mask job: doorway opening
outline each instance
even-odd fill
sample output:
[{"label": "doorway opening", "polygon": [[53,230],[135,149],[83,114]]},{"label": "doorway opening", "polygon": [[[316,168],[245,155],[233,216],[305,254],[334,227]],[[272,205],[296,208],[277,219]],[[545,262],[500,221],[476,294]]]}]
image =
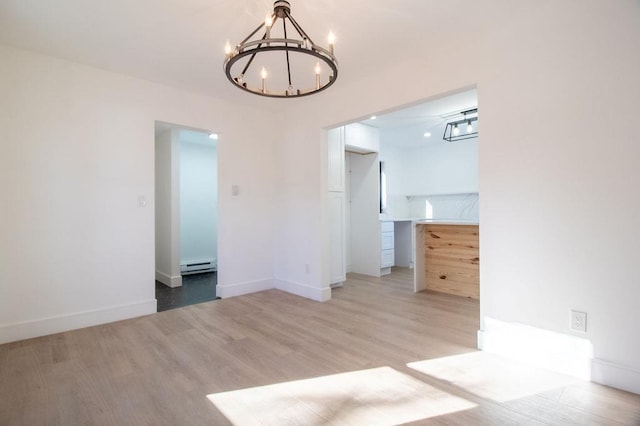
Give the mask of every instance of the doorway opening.
[{"label": "doorway opening", "polygon": [[156,297],[158,305],[158,312],[166,310],[217,299],[216,289],[217,285],[218,259],[217,235],[218,231],[218,166],[217,135],[213,132],[162,122],[155,122],[155,254]]},{"label": "doorway opening", "polygon": [[[479,267],[478,244],[479,214],[477,89],[467,89],[461,91],[374,116],[328,131],[328,172],[331,287],[340,287],[350,272],[379,278],[404,268],[404,277],[411,270],[413,276],[412,291],[429,290],[447,292],[450,287],[466,289],[459,295],[479,299]],[[430,244],[428,251],[438,251],[435,257],[438,261],[425,262],[426,253],[422,237],[426,225],[431,223],[455,226],[451,240],[442,245]],[[446,129],[450,131],[455,122],[457,131],[468,138],[453,141],[444,139]],[[476,115],[470,120],[469,110],[475,110]],[[435,280],[446,284],[433,286]],[[462,231],[466,238],[459,237]]]}]

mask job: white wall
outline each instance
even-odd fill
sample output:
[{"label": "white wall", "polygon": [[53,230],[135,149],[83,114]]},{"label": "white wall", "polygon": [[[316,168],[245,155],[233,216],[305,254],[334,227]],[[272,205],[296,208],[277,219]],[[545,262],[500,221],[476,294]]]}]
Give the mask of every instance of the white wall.
[{"label": "white wall", "polygon": [[405,138],[410,129],[391,129],[381,131],[381,160],[386,162],[388,169],[388,190],[394,194],[411,195],[424,195],[478,192],[478,139],[472,139],[454,142],[447,142],[435,134],[429,139],[424,139],[424,143],[418,146],[410,147],[399,146],[393,142]]},{"label": "white wall", "polygon": [[[180,252],[180,264],[184,264],[217,259],[217,189],[217,148],[205,133],[203,142],[181,138],[180,143]],[[180,131],[181,137],[186,131]]]},{"label": "white wall", "polygon": [[178,287],[182,285],[182,278],[180,272],[180,213],[179,209],[180,195],[180,171],[178,130],[173,129],[168,129],[155,136],[155,265],[156,280],[170,287]]},{"label": "white wall", "polygon": [[[478,181],[478,139],[471,139],[454,142],[447,142],[442,139],[445,125],[432,129],[432,137],[427,139],[422,136],[425,130],[417,126],[381,130],[380,159],[385,162],[387,173],[388,203],[387,216],[396,218],[425,217],[425,202],[429,199],[436,208],[436,215],[442,210],[439,218],[452,219],[459,216],[449,214],[450,209],[442,203],[442,197],[427,197],[435,195],[465,194],[453,198],[456,203],[473,209],[471,216],[477,217],[477,195],[470,206],[468,194],[477,194],[479,186]],[[414,143],[417,134],[421,140]],[[459,217],[467,220],[473,217]]]},{"label": "white wall", "polygon": [[[278,158],[277,192],[274,200],[277,207],[277,221],[274,225],[278,235],[275,250],[276,259],[275,266],[276,281],[281,288],[289,289],[310,298],[317,300],[330,300],[331,291],[329,284],[329,223],[327,209],[328,185],[327,187],[328,153],[326,147],[327,131],[319,127],[309,124],[310,117],[298,117],[303,121],[296,123],[282,122],[281,128],[287,135],[280,135],[281,139],[276,147]],[[288,104],[284,102],[275,101],[284,109]],[[305,105],[304,98],[299,104],[296,100],[296,105]]]},{"label": "white wall", "polygon": [[[156,120],[216,131],[220,134],[219,148],[220,214],[219,289],[239,291],[248,287],[274,286],[274,228],[263,224],[274,222],[275,162],[273,114],[241,106],[69,62],[0,46],[0,125],[3,130],[0,160],[0,193],[3,199],[0,214],[0,342],[8,341],[155,312],[154,272],[154,124]],[[240,196],[231,197],[231,184],[240,186]],[[138,207],[139,195],[147,198],[147,207]]]},{"label": "white wall", "polygon": [[380,255],[381,249],[378,190],[379,186],[379,167],[378,152],[363,155],[354,153],[350,157],[350,185],[349,194],[350,198],[349,239],[351,268],[352,272],[376,277],[380,277]]},{"label": "white wall", "polygon": [[[640,147],[631,128],[622,123],[633,123],[639,94],[640,56],[635,54],[640,33],[640,3],[628,0],[606,2],[569,0],[562,2],[539,2],[523,5],[521,15],[495,16],[494,33],[465,42],[464,54],[443,44],[441,52],[426,52],[348,84],[338,81],[331,90],[291,107],[280,150],[288,153],[280,159],[286,164],[298,164],[280,174],[281,211],[288,211],[280,225],[289,224],[280,242],[279,273],[283,279],[295,276],[296,265],[310,260],[313,268],[320,268],[326,232],[326,211],[323,193],[326,177],[321,129],[444,93],[477,85],[482,122],[478,141],[481,232],[481,313],[484,327],[486,317],[571,335],[568,312],[574,308],[588,313],[588,332],[581,336],[594,343],[596,380],[640,392],[640,346],[636,326],[640,321],[640,287],[635,266],[640,247],[640,200],[633,194],[633,183],[640,181]],[[381,85],[376,82],[401,79],[411,74],[410,84]],[[310,285],[323,288],[322,272],[309,279]],[[317,158],[311,165],[302,159]]]}]

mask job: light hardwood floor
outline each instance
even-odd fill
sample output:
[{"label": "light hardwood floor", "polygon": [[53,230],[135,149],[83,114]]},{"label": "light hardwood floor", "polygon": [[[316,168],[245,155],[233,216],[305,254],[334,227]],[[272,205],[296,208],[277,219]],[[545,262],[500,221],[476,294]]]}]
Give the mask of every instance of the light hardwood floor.
[{"label": "light hardwood floor", "polygon": [[391,424],[414,421],[418,424],[637,424],[640,419],[640,396],[535,370],[475,351],[479,308],[476,300],[435,293],[412,293],[411,271],[399,269],[380,280],[352,274],[342,288],[334,289],[332,301],[320,304],[276,290],[191,306],[144,317],[0,346],[0,425],[67,425],[86,424],[141,425],[256,424]]}]

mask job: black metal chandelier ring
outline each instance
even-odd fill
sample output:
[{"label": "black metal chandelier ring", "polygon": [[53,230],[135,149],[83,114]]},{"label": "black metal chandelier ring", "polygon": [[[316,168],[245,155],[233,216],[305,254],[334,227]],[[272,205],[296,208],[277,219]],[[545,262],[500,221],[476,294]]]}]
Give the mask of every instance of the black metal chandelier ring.
[{"label": "black metal chandelier ring", "polygon": [[[298,46],[300,41],[292,39],[270,39],[270,44],[283,43],[287,43],[291,45],[281,45],[259,46],[265,41],[256,41],[245,44],[241,50],[233,56],[226,59],[224,63],[225,74],[231,83],[244,90],[257,95],[269,97],[280,97],[285,98],[294,96],[299,97],[317,93],[326,89],[332,85],[336,80],[338,73],[337,61],[333,55],[327,50],[317,46],[312,49],[308,49]],[[262,91],[261,87],[251,87],[244,81],[234,76],[232,70],[235,64],[240,60],[248,56],[255,55],[265,52],[272,52],[279,51],[293,52],[312,56],[324,62],[331,69],[333,74],[325,84],[317,88],[306,90],[297,89],[294,95],[286,91],[282,93],[276,92]],[[236,75],[242,76],[242,72]]]}]

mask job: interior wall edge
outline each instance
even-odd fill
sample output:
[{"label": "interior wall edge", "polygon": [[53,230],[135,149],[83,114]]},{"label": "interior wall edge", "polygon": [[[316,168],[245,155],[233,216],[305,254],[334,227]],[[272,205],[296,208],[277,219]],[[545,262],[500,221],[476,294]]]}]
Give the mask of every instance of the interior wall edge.
[{"label": "interior wall edge", "polygon": [[223,299],[254,293],[267,290],[274,289],[275,285],[273,278],[230,284],[224,284],[218,283],[216,290],[216,295]]},{"label": "interior wall edge", "polygon": [[595,358],[592,363],[592,381],[596,383],[612,387],[634,393],[640,394],[640,372],[619,364]]},{"label": "interior wall edge", "polygon": [[0,325],[0,344],[8,343],[43,336],[124,320],[156,313],[157,311],[157,303],[156,299],[152,299],[134,303],[109,307],[95,310],[27,321],[19,323]]},{"label": "interior wall edge", "polygon": [[161,283],[169,287],[173,288],[182,287],[182,276],[180,275],[176,276],[172,276],[159,271],[156,271],[155,279]]},{"label": "interior wall edge", "polygon": [[632,368],[618,363],[605,360],[594,356],[594,349],[592,343],[586,338],[554,332],[520,324],[510,323],[484,317],[485,325],[483,329],[478,331],[478,348],[484,351],[532,365],[618,389],[634,393],[640,394],[640,372]]},{"label": "interior wall edge", "polygon": [[331,300],[331,287],[319,288],[313,287],[306,285],[289,281],[281,280],[275,280],[275,288],[292,294],[310,299],[319,302],[323,302]]}]

